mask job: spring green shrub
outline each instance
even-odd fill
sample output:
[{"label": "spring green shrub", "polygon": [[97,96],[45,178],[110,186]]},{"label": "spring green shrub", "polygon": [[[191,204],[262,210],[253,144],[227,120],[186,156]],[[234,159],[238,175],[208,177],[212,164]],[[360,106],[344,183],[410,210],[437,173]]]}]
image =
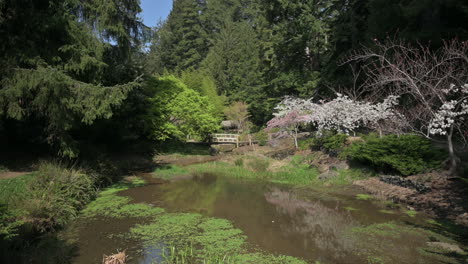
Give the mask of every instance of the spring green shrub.
[{"label": "spring green shrub", "polygon": [[348,147],[343,153],[343,157],[369,165],[379,170],[386,171],[392,171],[397,172],[405,176],[415,174],[421,173],[427,170],[440,167],[444,158],[444,154],[432,146],[430,141],[421,137],[412,135],[405,135],[398,137],[395,135],[391,135],[380,138],[375,135],[368,135],[363,142],[355,142]]}]

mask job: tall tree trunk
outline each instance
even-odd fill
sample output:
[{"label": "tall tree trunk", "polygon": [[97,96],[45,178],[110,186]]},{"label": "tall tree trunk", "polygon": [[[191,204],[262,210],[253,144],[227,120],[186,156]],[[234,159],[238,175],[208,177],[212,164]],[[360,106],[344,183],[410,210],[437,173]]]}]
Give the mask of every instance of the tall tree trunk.
[{"label": "tall tree trunk", "polygon": [[451,126],[450,131],[447,135],[448,148],[449,154],[449,175],[454,177],[457,171],[457,170],[459,159],[456,155],[455,152],[453,144],[453,136],[454,128],[455,127]]},{"label": "tall tree trunk", "polygon": [[297,129],[297,127],[294,131],[293,137],[294,139],[295,148],[298,149],[297,134],[298,134]]}]

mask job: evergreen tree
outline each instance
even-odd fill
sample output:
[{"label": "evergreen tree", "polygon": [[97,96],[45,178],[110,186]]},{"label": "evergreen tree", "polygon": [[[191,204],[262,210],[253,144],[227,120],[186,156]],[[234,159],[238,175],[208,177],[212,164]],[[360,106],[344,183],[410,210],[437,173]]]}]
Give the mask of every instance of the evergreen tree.
[{"label": "evergreen tree", "polygon": [[[0,42],[0,117],[6,134],[12,135],[19,130],[27,130],[33,123],[37,128],[37,132],[32,139],[45,141],[57,148],[63,156],[77,156],[77,143],[71,132],[83,126],[92,125],[97,119],[110,118],[113,114],[113,109],[123,103],[129,92],[139,86],[135,79],[122,81],[105,77],[110,65],[105,62],[106,55],[111,49],[127,55],[120,58],[128,58],[131,48],[137,46],[144,28],[142,23],[135,15],[141,11],[137,0],[89,1],[5,0],[0,7],[0,35],[4,41]],[[114,47],[103,40],[115,40],[118,44]],[[15,138],[8,137],[7,142],[13,142]]]},{"label": "evergreen tree", "polygon": [[172,11],[170,13],[168,18],[157,30],[151,49],[152,57],[158,61],[154,67],[153,72],[161,74],[166,70],[170,72],[178,72],[190,69],[196,69],[204,58],[208,50],[208,45],[206,32],[202,25],[200,16],[203,7],[197,0],[179,0],[174,2]]}]

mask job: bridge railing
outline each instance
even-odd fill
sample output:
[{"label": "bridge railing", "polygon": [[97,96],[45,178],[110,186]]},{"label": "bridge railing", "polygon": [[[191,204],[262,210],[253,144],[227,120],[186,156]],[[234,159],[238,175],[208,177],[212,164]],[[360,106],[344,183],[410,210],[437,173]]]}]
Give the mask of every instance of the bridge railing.
[{"label": "bridge railing", "polygon": [[211,137],[213,143],[232,143],[236,144],[237,148],[239,145],[239,135],[237,134],[212,134]]}]

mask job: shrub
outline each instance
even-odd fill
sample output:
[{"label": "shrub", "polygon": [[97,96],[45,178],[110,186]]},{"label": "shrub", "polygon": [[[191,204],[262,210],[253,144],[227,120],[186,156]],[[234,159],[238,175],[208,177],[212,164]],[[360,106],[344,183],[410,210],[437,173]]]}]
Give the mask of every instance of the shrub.
[{"label": "shrub", "polygon": [[300,150],[306,150],[311,149],[314,144],[315,144],[316,140],[316,138],[307,138],[305,139],[299,140],[298,145],[298,146]]},{"label": "shrub", "polygon": [[395,171],[405,176],[424,172],[426,169],[437,168],[441,166],[444,156],[442,152],[433,148],[430,141],[421,137],[412,135],[405,135],[398,137],[394,135],[385,136],[381,138],[374,135],[366,136],[364,142],[354,142],[343,152],[343,156],[349,159],[373,166],[374,168],[385,171]]},{"label": "shrub", "polygon": [[58,164],[52,163],[41,163],[35,177],[28,183],[29,201],[24,206],[39,231],[44,231],[55,228],[57,226],[62,226],[75,217],[80,209],[81,209],[95,197],[96,191],[94,187],[94,179],[74,169],[68,169]]},{"label": "shrub", "polygon": [[265,146],[268,142],[268,134],[264,131],[266,130],[262,129],[261,130],[254,134],[254,139],[259,142],[257,143],[261,146]]},{"label": "shrub", "polygon": [[313,139],[310,144],[312,150],[321,151],[323,151],[329,154],[334,156],[338,155],[338,153],[342,151],[345,145],[346,140],[348,136],[344,134],[337,134],[333,132],[326,132],[320,136]]},{"label": "shrub", "polygon": [[262,159],[258,158],[254,158],[249,161],[248,166],[253,170],[257,172],[264,172],[268,169],[269,165],[269,161],[267,160]]},{"label": "shrub", "polygon": [[243,158],[239,158],[235,160],[234,163],[236,166],[242,167],[244,163],[244,162]]}]

